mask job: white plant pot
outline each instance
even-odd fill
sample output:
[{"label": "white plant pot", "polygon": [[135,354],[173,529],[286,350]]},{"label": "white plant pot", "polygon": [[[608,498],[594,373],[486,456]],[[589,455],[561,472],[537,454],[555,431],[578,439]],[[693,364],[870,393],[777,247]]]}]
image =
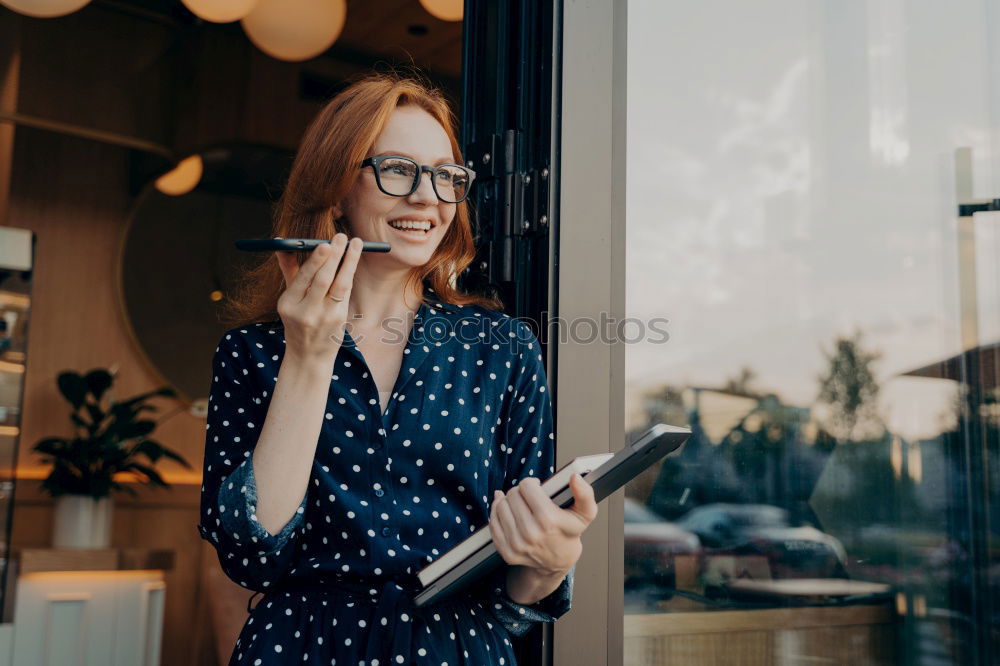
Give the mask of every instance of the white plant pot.
[{"label": "white plant pot", "polygon": [[107,497],[97,500],[85,495],[62,495],[56,498],[54,515],[53,538],[53,548],[106,548],[110,546],[111,526],[113,510],[112,497]]}]

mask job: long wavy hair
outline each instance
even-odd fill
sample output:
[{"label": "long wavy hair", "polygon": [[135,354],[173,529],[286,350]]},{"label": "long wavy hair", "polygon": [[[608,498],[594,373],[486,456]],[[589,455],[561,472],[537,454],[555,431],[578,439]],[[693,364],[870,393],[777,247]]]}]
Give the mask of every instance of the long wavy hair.
[{"label": "long wavy hair", "polygon": [[[343,217],[333,219],[332,208],[348,194],[360,174],[356,167],[372,148],[395,108],[406,105],[415,105],[428,112],[441,124],[448,136],[456,164],[465,163],[457,140],[455,116],[442,92],[416,76],[380,72],[365,76],[348,86],[327,103],[307,128],[292,166],[286,187],[276,205],[271,237],[332,239],[339,231],[350,236],[348,220]],[[432,288],[441,301],[455,305],[477,304],[489,309],[503,311],[503,303],[495,297],[460,292],[452,283],[475,258],[475,248],[467,200],[457,204],[454,220],[430,260],[410,272],[405,285],[407,290],[418,281]],[[261,263],[243,270],[234,293],[220,308],[220,321],[229,327],[279,319],[276,302],[286,286],[275,254],[271,254]],[[296,253],[300,267],[307,259],[309,253]]]}]

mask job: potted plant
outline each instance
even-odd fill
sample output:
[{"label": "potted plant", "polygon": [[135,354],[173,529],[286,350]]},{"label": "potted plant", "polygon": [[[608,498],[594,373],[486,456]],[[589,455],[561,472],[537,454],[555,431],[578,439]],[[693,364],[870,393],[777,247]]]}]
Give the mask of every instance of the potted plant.
[{"label": "potted plant", "polygon": [[[48,437],[37,442],[32,449],[43,456],[43,461],[53,465],[52,471],[42,484],[42,489],[56,499],[54,521],[53,546],[70,548],[100,548],[109,546],[112,509],[111,491],[122,490],[137,495],[133,489],[118,482],[114,477],[120,472],[131,472],[143,482],[166,488],[170,487],[153,467],[162,457],[171,458],[191,470],[191,466],[183,457],[148,437],[158,425],[157,421],[141,418],[142,412],[157,409],[145,401],[156,396],[174,397],[177,393],[168,386],[121,401],[111,401],[109,390],[114,380],[112,372],[95,368],[83,376],[70,370],[58,374],[57,382],[60,392],[73,408],[70,417],[77,431],[74,438]],[[106,409],[101,402],[107,392],[109,404]]]}]

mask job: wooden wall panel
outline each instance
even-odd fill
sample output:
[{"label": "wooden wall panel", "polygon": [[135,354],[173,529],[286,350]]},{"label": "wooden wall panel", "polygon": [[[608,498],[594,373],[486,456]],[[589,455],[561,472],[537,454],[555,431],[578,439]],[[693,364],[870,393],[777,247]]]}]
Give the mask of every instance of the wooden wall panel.
[{"label": "wooden wall panel", "polygon": [[708,611],[635,615],[624,616],[624,666],[668,666],[674,664],[697,664],[701,666],[808,666],[814,664],[850,664],[854,666],[892,666],[895,662],[896,624],[892,609],[886,606],[846,606],[728,611]]},{"label": "wooden wall panel", "polygon": [[[83,10],[54,20],[27,19],[21,21],[23,74],[18,103],[19,113],[163,143],[169,141],[172,124],[173,107],[169,104],[172,82],[170,69],[163,66],[163,59],[174,39],[173,32],[168,26],[150,21],[141,21],[93,2]],[[0,7],[0,21],[7,22],[16,16],[9,10]]]}]

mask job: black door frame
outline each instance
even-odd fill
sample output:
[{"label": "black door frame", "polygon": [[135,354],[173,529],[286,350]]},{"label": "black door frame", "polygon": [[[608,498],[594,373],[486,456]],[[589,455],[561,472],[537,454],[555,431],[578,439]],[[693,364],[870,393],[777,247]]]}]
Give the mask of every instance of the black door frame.
[{"label": "black door frame", "polygon": [[[556,422],[555,345],[548,347],[548,320],[557,307],[555,277],[558,264],[558,173],[561,48],[561,0],[466,0],[463,31],[461,129],[460,141],[467,164],[477,172],[477,183],[470,196],[477,257],[459,278],[462,289],[471,292],[492,292],[504,302],[507,315],[524,319],[542,343]],[[552,625],[545,623],[513,641],[518,664],[552,664]]]}]

